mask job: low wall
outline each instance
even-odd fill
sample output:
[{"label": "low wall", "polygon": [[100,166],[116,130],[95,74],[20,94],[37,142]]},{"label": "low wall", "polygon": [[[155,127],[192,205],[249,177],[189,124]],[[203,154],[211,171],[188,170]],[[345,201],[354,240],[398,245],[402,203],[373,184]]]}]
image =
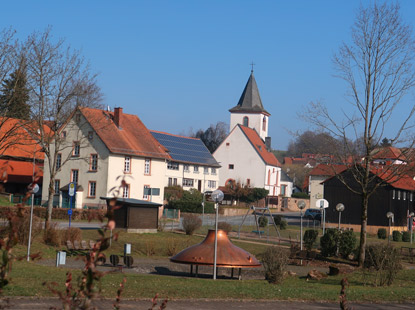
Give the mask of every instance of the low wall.
[{"label": "low wall", "polygon": [[[343,229],[353,229],[354,232],[360,232],[361,230],[361,225],[351,224],[342,224],[339,226]],[[379,228],[385,228],[388,232],[389,227],[387,226],[369,226],[368,224],[367,229],[367,233],[370,234],[376,235]],[[396,227],[391,227],[391,232],[395,230],[400,231],[406,231],[408,230],[406,226],[394,226]],[[338,228],[338,222],[337,224],[333,223],[327,223],[325,224],[326,228]]]}]

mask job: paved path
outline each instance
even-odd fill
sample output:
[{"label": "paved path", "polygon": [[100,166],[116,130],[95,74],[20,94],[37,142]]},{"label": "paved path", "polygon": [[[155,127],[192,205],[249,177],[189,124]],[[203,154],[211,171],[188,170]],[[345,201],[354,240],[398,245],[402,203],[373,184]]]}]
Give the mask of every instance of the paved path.
[{"label": "paved path", "polygon": [[[238,309],[251,310],[266,309],[307,310],[336,309],[340,309],[339,304],[335,303],[298,302],[276,301],[229,301],[195,300],[182,300],[178,301],[168,301],[166,310],[231,310]],[[51,307],[61,308],[61,304],[59,300],[55,298],[34,299],[30,298],[15,298],[10,300],[10,309],[15,310],[20,310],[48,309]],[[367,303],[363,304],[355,303],[350,303],[354,310],[372,310],[376,309],[383,310],[391,309],[404,310],[414,309],[415,304],[375,304]],[[150,301],[145,301],[123,300],[121,304],[121,309],[148,309],[152,306]],[[98,309],[112,309],[113,300],[96,300],[94,306]]]}]

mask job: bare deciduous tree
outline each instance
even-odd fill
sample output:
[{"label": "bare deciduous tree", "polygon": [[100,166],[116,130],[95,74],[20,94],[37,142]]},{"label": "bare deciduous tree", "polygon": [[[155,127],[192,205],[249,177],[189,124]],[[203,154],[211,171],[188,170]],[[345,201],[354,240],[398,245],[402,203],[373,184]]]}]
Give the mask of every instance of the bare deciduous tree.
[{"label": "bare deciduous tree", "polygon": [[[65,150],[73,148],[72,141],[67,142],[60,129],[76,107],[94,105],[98,104],[101,98],[101,92],[96,83],[96,76],[91,74],[88,66],[79,51],[74,50],[62,40],[53,41],[50,28],[42,33],[35,32],[28,39],[25,47],[26,51],[28,82],[30,93],[30,98],[35,121],[37,125],[34,129],[33,135],[42,147],[45,153],[45,167],[48,171],[50,176],[48,187],[48,205],[46,215],[46,225],[50,222],[52,214],[55,176],[57,171],[57,163],[58,154]],[[60,159],[62,167],[70,158],[69,157]],[[50,130],[45,127],[45,123],[49,125]]]},{"label": "bare deciduous tree", "polygon": [[[411,133],[413,126],[411,122],[415,108],[413,104],[405,105],[402,99],[415,86],[415,44],[412,29],[401,20],[399,4],[380,4],[376,2],[368,7],[360,7],[355,22],[352,28],[352,39],[350,44],[344,43],[334,57],[334,63],[337,71],[337,77],[343,79],[347,83],[349,101],[352,106],[352,112],[344,112],[344,122],[338,122],[325,106],[320,102],[312,103],[307,111],[309,121],[333,136],[344,141],[343,157],[358,159],[351,165],[354,182],[358,184],[358,188],[353,188],[343,180],[350,190],[361,196],[361,228],[359,254],[359,266],[363,264],[365,257],[367,222],[367,214],[369,199],[379,187],[409,172],[404,170],[408,165],[388,165],[382,172],[383,182],[379,182],[379,175],[372,165],[374,151],[388,127],[388,136],[392,134],[390,126],[392,118],[398,112],[402,117],[399,126],[390,141],[393,145],[406,142],[405,146],[411,146],[413,141]],[[353,140],[361,141],[359,146],[361,153],[359,157],[353,156],[357,146],[350,143],[349,136],[354,136]],[[407,107],[407,111],[403,112],[403,107]]]}]

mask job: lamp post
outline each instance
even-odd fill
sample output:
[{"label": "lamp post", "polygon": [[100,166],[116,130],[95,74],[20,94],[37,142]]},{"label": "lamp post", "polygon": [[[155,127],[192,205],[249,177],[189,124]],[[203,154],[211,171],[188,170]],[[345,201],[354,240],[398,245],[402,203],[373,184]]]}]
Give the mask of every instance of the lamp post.
[{"label": "lamp post", "polygon": [[213,190],[211,197],[212,199],[215,203],[216,214],[215,219],[215,233],[214,252],[214,268],[213,279],[216,280],[217,272],[217,243],[218,223],[218,216],[219,202],[223,201],[224,196],[223,192],[220,190],[215,190],[214,192]]},{"label": "lamp post", "polygon": [[298,202],[297,205],[300,210],[300,249],[302,252],[303,248],[303,210],[307,204],[302,200]]},{"label": "lamp post", "polygon": [[391,234],[391,223],[394,222],[394,214],[391,212],[387,212],[387,214],[386,215],[389,220],[389,231],[388,244],[390,244]]},{"label": "lamp post", "polygon": [[340,232],[341,220],[341,212],[343,212],[345,208],[345,206],[341,203],[340,203],[336,205],[336,209],[339,213],[339,220],[338,229]]},{"label": "lamp post", "polygon": [[413,212],[412,211],[409,215],[410,221],[410,226],[409,224],[410,232],[410,242],[412,245],[413,233],[413,218],[415,217],[415,213]]}]

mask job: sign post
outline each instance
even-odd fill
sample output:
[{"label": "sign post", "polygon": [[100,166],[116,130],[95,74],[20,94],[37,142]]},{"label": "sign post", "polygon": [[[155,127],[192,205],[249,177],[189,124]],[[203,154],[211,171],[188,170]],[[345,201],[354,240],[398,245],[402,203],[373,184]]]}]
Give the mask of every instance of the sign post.
[{"label": "sign post", "polygon": [[31,198],[31,205],[30,222],[29,233],[28,244],[27,257],[27,261],[31,260],[30,259],[31,238],[32,228],[33,216],[34,198],[34,194],[38,192],[39,191],[39,187],[38,184],[31,184],[29,188],[31,193],[32,193]]},{"label": "sign post", "polygon": [[325,211],[327,207],[328,209],[329,204],[327,200],[323,199],[320,199],[316,201],[316,207],[320,209],[323,214],[323,237],[325,233]]},{"label": "sign post", "polygon": [[76,192],[76,183],[72,182],[69,185],[68,194],[70,197],[70,206],[68,210],[69,220],[69,228],[71,227],[71,223],[72,209],[73,198]]}]

